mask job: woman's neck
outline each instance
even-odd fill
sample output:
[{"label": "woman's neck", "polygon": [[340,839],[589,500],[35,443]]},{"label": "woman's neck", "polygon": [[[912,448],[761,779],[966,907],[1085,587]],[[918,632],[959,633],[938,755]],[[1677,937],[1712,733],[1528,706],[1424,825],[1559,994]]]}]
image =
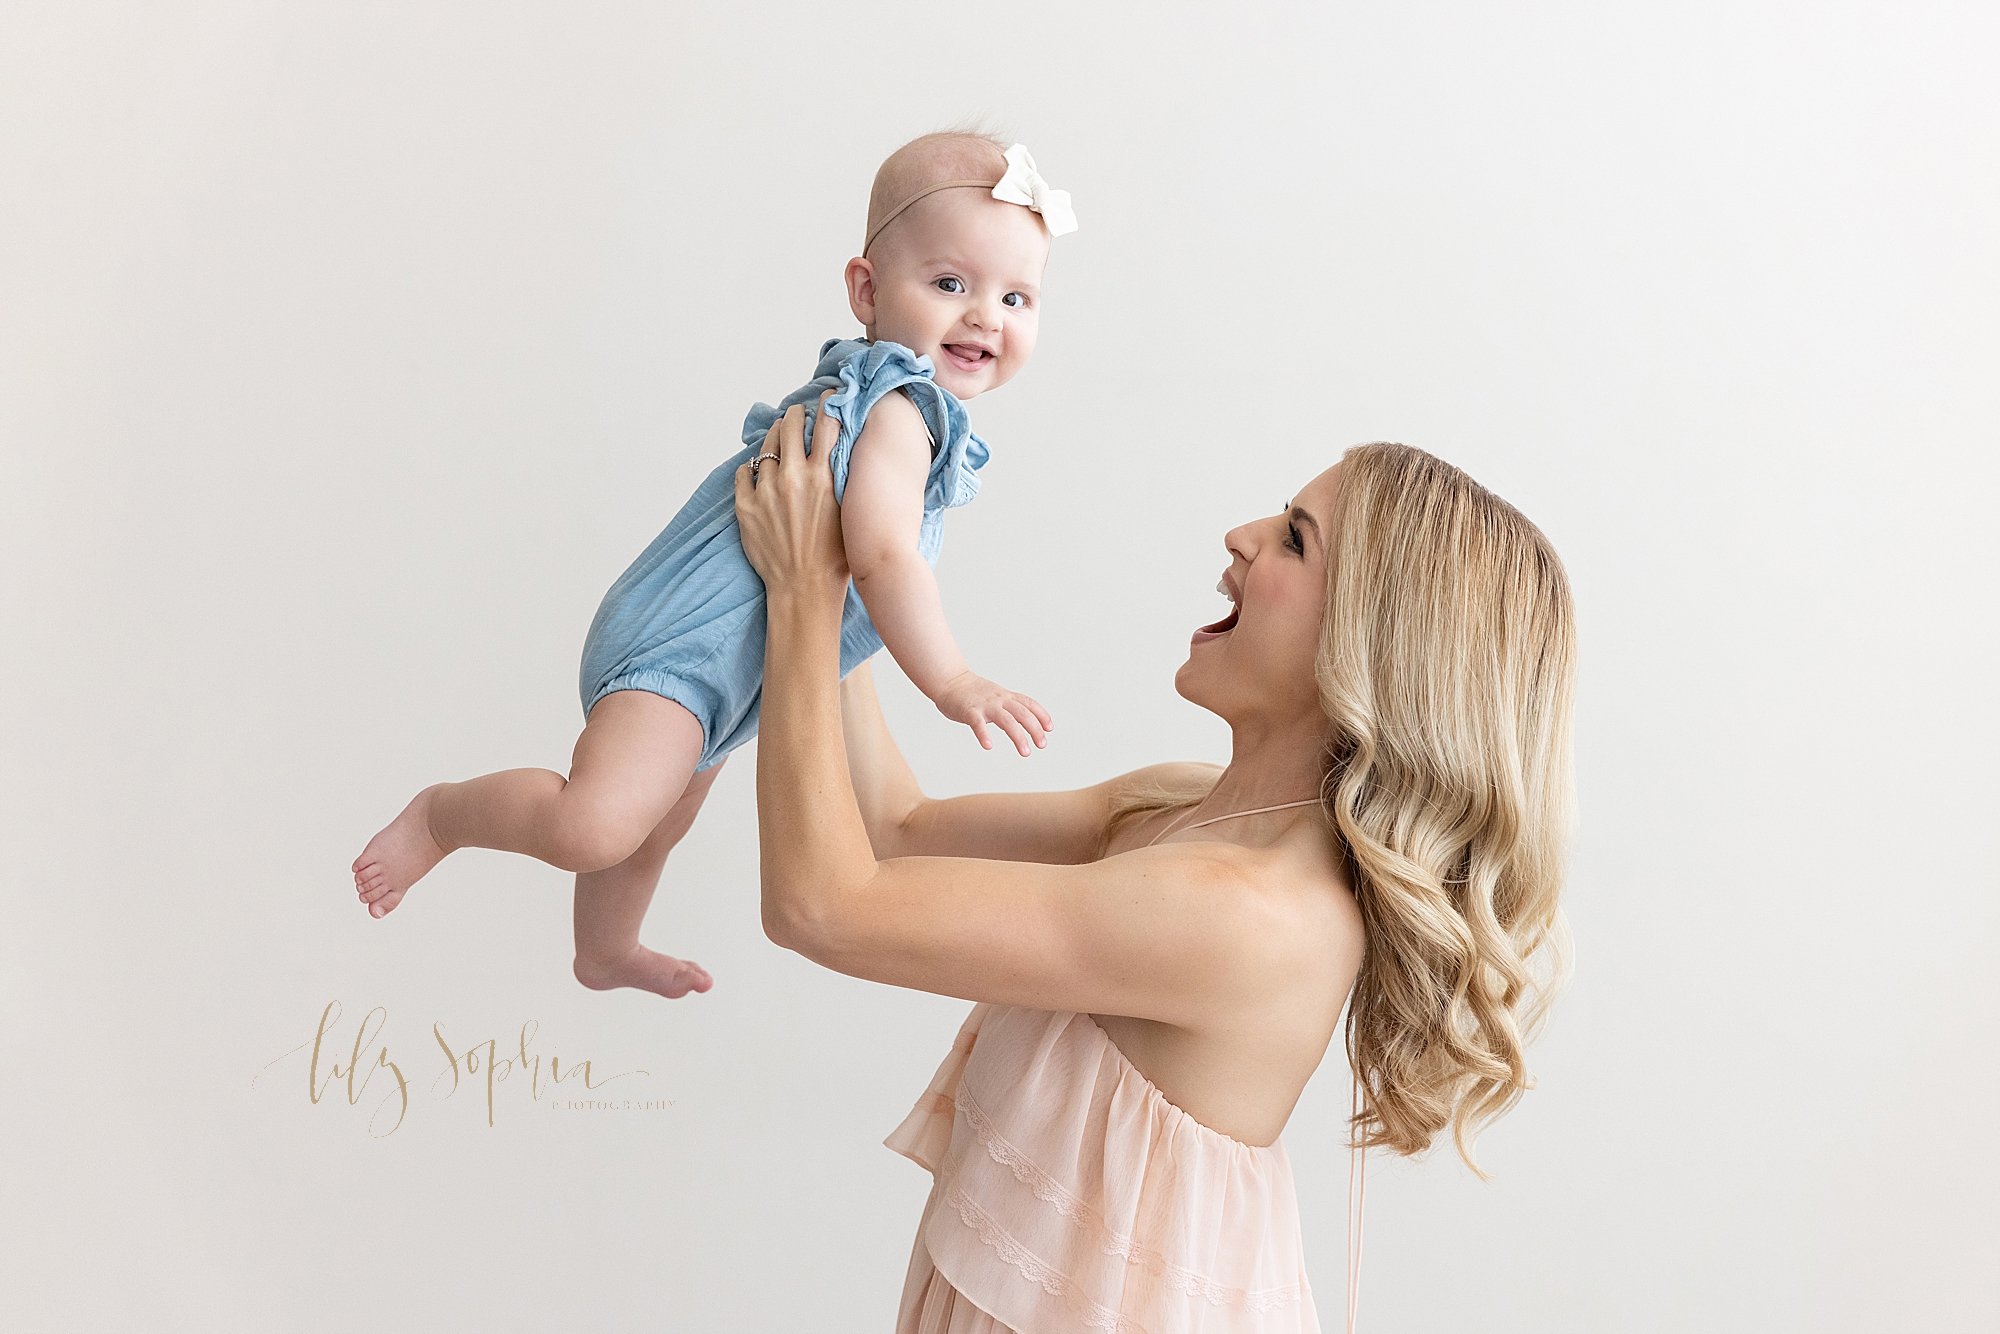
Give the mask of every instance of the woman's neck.
[{"label": "woman's neck", "polygon": [[1211,792],[1198,807],[1202,815],[1277,805],[1319,795],[1322,770],[1320,750],[1316,737],[1302,741],[1303,729],[1280,729],[1258,732],[1240,728],[1233,731],[1231,758]]}]

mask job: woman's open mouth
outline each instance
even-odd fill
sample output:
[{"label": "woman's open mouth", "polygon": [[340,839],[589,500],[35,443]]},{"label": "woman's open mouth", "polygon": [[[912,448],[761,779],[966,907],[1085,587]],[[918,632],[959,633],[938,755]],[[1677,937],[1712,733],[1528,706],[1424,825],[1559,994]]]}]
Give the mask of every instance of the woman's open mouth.
[{"label": "woman's open mouth", "polygon": [[1223,619],[1210,625],[1198,628],[1193,635],[1193,642],[1203,642],[1210,639],[1218,638],[1232,630],[1236,625],[1240,608],[1233,606],[1230,611]]},{"label": "woman's open mouth", "polygon": [[993,359],[992,354],[976,347],[958,344],[942,345],[941,350],[956,368],[962,371],[974,371]]}]

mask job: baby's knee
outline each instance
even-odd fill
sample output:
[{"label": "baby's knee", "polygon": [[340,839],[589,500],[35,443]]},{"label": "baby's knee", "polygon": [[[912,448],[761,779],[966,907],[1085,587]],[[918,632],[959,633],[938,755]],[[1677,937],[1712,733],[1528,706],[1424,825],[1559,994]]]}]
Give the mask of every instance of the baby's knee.
[{"label": "baby's knee", "polygon": [[594,799],[587,793],[574,793],[574,786],[558,805],[556,825],[551,838],[551,862],[563,870],[582,873],[604,870],[624,862],[639,849],[658,822],[656,818],[611,801]]}]

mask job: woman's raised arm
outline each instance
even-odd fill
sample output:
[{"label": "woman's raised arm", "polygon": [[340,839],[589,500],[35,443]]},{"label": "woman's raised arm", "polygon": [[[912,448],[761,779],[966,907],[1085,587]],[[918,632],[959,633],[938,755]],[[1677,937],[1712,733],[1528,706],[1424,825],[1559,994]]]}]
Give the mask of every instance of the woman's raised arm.
[{"label": "woman's raised arm", "polygon": [[926,797],[890,733],[874,687],[871,664],[863,662],[844,679],[840,693],[843,731],[851,780],[876,856],[883,859],[917,855],[985,858],[1055,864],[1077,864],[1093,860],[1100,854],[1110,809],[1111,791],[1122,778],[1067,791],[985,793],[937,799]]},{"label": "woman's raised arm", "polygon": [[843,734],[852,785],[877,857],[900,855],[894,848],[910,815],[927,799],[889,731],[874,687],[871,662],[863,661],[842,680],[840,695]]},{"label": "woman's raised arm", "polygon": [[1284,912],[1264,886],[1270,874],[1262,853],[1210,841],[1150,848],[1084,865],[1037,867],[1018,860],[911,856],[880,859],[871,846],[849,774],[839,696],[839,644],[847,571],[829,470],[803,452],[803,416],[795,406],[771,431],[775,474],[760,480],[747,463],[736,475],[737,509],[746,555],[765,581],[768,628],[757,765],[762,914],[769,938],[825,965],[857,977],[976,1000],[1145,1018],[1196,1027],[1215,1024],[1254,978],[1272,973],[1289,941]]}]

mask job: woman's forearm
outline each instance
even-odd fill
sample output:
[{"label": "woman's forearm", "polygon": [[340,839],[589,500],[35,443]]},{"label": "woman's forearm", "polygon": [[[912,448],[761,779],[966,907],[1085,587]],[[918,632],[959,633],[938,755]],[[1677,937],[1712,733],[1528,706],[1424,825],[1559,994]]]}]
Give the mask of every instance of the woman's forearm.
[{"label": "woman's forearm", "polygon": [[793,592],[781,587],[767,590],[767,641],[759,727],[757,775],[763,919],[767,934],[781,944],[809,932],[813,921],[871,879],[878,866],[850,781],[843,735],[838,673],[841,602],[809,589]]},{"label": "woman's forearm", "polygon": [[896,856],[896,836],[906,818],[925,798],[917,779],[901,753],[886,723],[872,677],[872,664],[865,660],[844,678],[840,692],[842,723],[850,776],[869,836],[879,859]]}]

